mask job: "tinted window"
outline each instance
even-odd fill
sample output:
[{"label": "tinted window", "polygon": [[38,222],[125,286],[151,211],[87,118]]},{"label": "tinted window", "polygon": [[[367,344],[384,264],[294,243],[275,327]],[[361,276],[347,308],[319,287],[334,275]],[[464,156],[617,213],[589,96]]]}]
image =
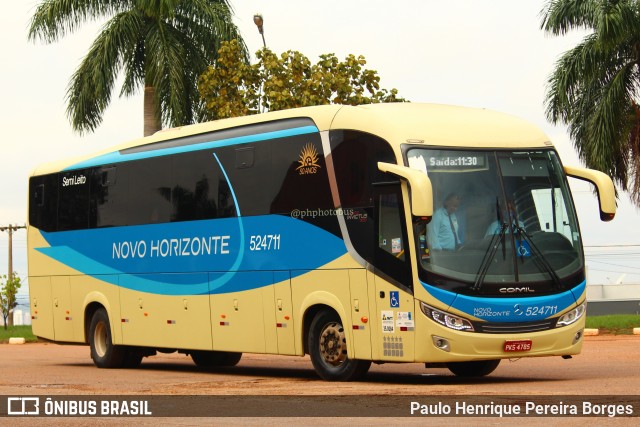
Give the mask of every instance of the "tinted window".
[{"label": "tinted window", "polygon": [[376,269],[380,271],[397,284],[412,289],[410,262],[407,252],[407,235],[404,220],[404,212],[401,193],[401,189],[399,184],[377,186],[375,201],[376,237],[377,243],[374,254]]},{"label": "tinted window", "polygon": [[354,131],[333,131],[330,135],[332,150],[331,154],[338,186],[341,206],[345,213],[347,228],[352,245],[359,255],[369,262],[373,263],[375,243],[374,215],[374,191],[373,184],[395,179],[381,172],[377,166],[377,162],[397,163],[393,151],[387,142],[380,138],[366,133]]},{"label": "tinted window", "polygon": [[90,228],[100,227],[119,226],[127,224],[127,214],[128,184],[126,168],[118,166],[108,166],[106,167],[94,168],[92,175],[91,188],[90,215]]},{"label": "tinted window", "polygon": [[29,219],[30,225],[34,226],[44,231],[55,231],[57,227],[57,188],[58,184],[57,173],[50,175],[38,176],[30,178],[29,191]]},{"label": "tinted window", "polygon": [[289,138],[280,142],[275,143],[273,153],[273,172],[272,177],[274,184],[274,193],[270,209],[271,213],[282,213],[289,214],[295,210],[312,209],[333,209],[333,204],[328,179],[326,166],[319,135],[314,134]]},{"label": "tinted window", "polygon": [[[319,133],[257,141],[252,143],[148,158],[82,170],[53,174],[49,177],[33,177],[30,186],[30,221],[33,225],[50,231],[160,223],[229,217],[238,215],[235,202],[239,201],[239,211],[242,216],[276,214],[292,215],[294,211],[309,209],[334,209]],[[294,127],[313,125],[309,118],[256,125],[216,135],[234,137],[239,132],[244,136],[250,131],[258,133],[285,130],[287,123]],[[326,217],[315,215],[303,219],[339,235],[336,216],[328,212]],[[174,148],[208,141],[212,136],[200,135],[177,141],[165,141],[156,148]],[[128,151],[135,152],[154,151],[148,147],[138,147]]]},{"label": "tinted window", "polygon": [[[308,134],[265,141],[239,147],[227,147],[216,151],[222,165],[225,169],[238,202],[240,211],[242,216],[276,214],[291,215],[292,212],[310,209],[333,209],[333,203],[319,134]],[[321,218],[317,214],[315,218],[304,218],[323,226]],[[336,218],[329,218],[329,222],[333,223]]]},{"label": "tinted window", "polygon": [[89,227],[89,203],[91,179],[90,170],[77,170],[75,171],[60,173],[58,176],[59,181],[58,186],[58,230],[62,231],[66,230],[85,229]]},{"label": "tinted window", "polygon": [[269,212],[273,188],[270,177],[271,169],[271,152],[269,143],[264,142],[237,147],[226,147],[215,151],[229,178],[231,187],[237,198],[241,216],[263,215]]},{"label": "tinted window", "polygon": [[172,181],[171,198],[173,206],[172,221],[182,221],[207,219],[233,215],[233,198],[228,194],[229,190],[225,180],[221,178],[218,165],[212,153],[203,151],[204,152],[188,153],[174,156],[172,160],[172,170],[173,176]]}]

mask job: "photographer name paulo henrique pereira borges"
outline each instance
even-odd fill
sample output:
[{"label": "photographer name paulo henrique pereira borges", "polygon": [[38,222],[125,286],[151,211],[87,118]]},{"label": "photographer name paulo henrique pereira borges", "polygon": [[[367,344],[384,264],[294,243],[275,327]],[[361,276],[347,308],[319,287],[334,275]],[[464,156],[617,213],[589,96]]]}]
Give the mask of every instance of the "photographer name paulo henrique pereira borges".
[{"label": "photographer name paulo henrique pereira borges", "polygon": [[[335,408],[335,400],[333,396],[314,395],[310,396],[272,395],[172,395],[130,396],[124,397],[109,395],[79,396],[0,396],[0,418],[52,417],[325,417],[328,408]],[[391,418],[414,417],[488,417],[492,418],[515,417],[591,417],[599,418],[636,417],[640,416],[640,397],[635,395],[618,396],[604,395],[566,395],[562,396],[526,395],[498,395],[476,396],[452,395],[426,396],[422,395],[354,395],[341,397],[340,410],[333,412],[340,417],[372,417]]]},{"label": "photographer name paulo henrique pereira borges", "polygon": [[496,403],[492,401],[488,403],[479,403],[460,400],[453,404],[440,402],[429,404],[414,401],[410,402],[410,411],[412,416],[420,415],[443,416],[490,416],[499,417],[522,416],[596,416],[600,417],[635,416],[633,404],[591,402],[586,400],[579,402],[567,402],[559,401],[551,403],[544,403],[533,401],[528,401],[516,403]]}]

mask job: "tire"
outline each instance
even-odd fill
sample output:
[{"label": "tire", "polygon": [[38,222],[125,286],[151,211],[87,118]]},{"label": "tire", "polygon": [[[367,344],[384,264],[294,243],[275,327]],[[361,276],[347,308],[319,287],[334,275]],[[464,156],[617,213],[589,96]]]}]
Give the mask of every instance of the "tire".
[{"label": "tire", "polygon": [[308,335],[308,347],[312,363],[317,374],[323,379],[329,381],[352,381],[362,378],[370,368],[371,361],[349,359],[347,355],[347,343],[344,329],[339,316],[333,311],[325,310],[318,313],[311,323]]},{"label": "tire", "polygon": [[455,362],[447,363],[447,368],[457,376],[464,377],[480,377],[488,375],[494,371],[498,366],[500,362],[500,358],[496,360],[462,362]]},{"label": "tire", "polygon": [[130,347],[125,350],[125,354],[123,360],[122,367],[126,369],[135,369],[139,367],[141,363],[144,356],[139,350],[134,347]]},{"label": "tire", "polygon": [[237,365],[241,359],[243,353],[212,351],[195,351],[191,353],[192,361],[200,368],[229,367]]},{"label": "tire", "polygon": [[105,308],[100,308],[94,314],[91,320],[89,331],[89,341],[91,352],[91,357],[98,368],[119,368],[123,366],[126,354],[126,348],[113,345],[109,319]]}]

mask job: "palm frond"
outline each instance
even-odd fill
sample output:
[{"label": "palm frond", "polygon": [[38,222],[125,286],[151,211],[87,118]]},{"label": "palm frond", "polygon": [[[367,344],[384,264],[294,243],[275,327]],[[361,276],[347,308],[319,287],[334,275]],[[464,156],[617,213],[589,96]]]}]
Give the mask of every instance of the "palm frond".
[{"label": "palm frond", "polygon": [[133,0],[44,0],[37,8],[29,23],[28,39],[32,41],[39,39],[47,43],[53,42],[67,34],[75,31],[85,22],[100,19],[132,8]]},{"label": "palm frond", "polygon": [[581,28],[588,29],[593,29],[596,24],[596,17],[598,9],[598,0],[550,0],[545,5],[541,13],[542,19],[541,29],[554,35],[562,35],[572,30]]},{"label": "palm frond", "polygon": [[119,72],[123,70],[124,80],[119,96],[131,96],[144,85],[154,85],[156,114],[166,125],[175,126],[190,123],[202,116],[203,106],[197,88],[198,77],[215,58],[221,42],[237,39],[248,62],[248,51],[232,19],[232,9],[228,0],[44,0],[37,8],[30,22],[28,37],[31,41],[39,40],[52,42],[80,27],[84,22],[111,17],[72,77],[67,92],[67,113],[75,130],[82,132],[91,131],[101,123],[103,113],[110,101],[112,90]]},{"label": "palm frond", "polygon": [[135,42],[137,35],[136,29],[139,24],[139,16],[135,13],[120,13],[105,24],[101,32],[91,46],[89,51],[72,77],[67,93],[68,106],[67,113],[75,130],[81,133],[94,130],[102,121],[102,114],[110,102],[112,90],[119,71],[122,66],[124,56]]}]

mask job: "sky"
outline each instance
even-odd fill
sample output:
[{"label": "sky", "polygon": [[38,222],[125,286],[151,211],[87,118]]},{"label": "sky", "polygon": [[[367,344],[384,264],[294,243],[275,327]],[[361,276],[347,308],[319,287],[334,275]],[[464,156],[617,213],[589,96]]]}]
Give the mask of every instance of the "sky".
[{"label": "sky", "polygon": [[[546,119],[543,100],[547,79],[560,55],[577,44],[586,33],[576,32],[559,38],[546,35],[540,30],[540,13],[547,0],[493,0],[489,2],[473,0],[401,0],[394,2],[375,0],[325,0],[321,1],[287,0],[230,0],[235,10],[235,20],[251,52],[262,48],[262,40],[253,21],[253,14],[260,13],[264,16],[264,37],[269,48],[278,54],[287,50],[298,50],[314,62],[323,53],[334,53],[341,59],[350,54],[366,56],[367,67],[378,71],[383,88],[397,88],[401,96],[411,101],[487,108],[518,116],[540,127],[554,143],[565,165],[580,165],[564,126],[551,125]],[[102,22],[91,22],[53,44],[27,41],[28,24],[39,1],[20,0],[7,3],[0,17],[0,75],[3,82],[0,106],[2,161],[0,169],[0,225],[24,224],[26,219],[28,176],[37,164],[94,152],[142,136],[142,92],[130,98],[119,98],[119,85],[114,93],[101,125],[92,134],[80,135],[73,132],[66,116],[65,94],[69,80],[101,27]],[[640,283],[640,211],[631,205],[626,194],[620,193],[617,217],[610,223],[600,223],[597,202],[588,184],[572,180],[587,260],[590,284]],[[13,247],[14,270],[25,280],[27,276],[26,231],[14,232]],[[0,233],[0,275],[7,271],[7,232]],[[21,293],[21,301],[27,302],[26,287]]]}]

